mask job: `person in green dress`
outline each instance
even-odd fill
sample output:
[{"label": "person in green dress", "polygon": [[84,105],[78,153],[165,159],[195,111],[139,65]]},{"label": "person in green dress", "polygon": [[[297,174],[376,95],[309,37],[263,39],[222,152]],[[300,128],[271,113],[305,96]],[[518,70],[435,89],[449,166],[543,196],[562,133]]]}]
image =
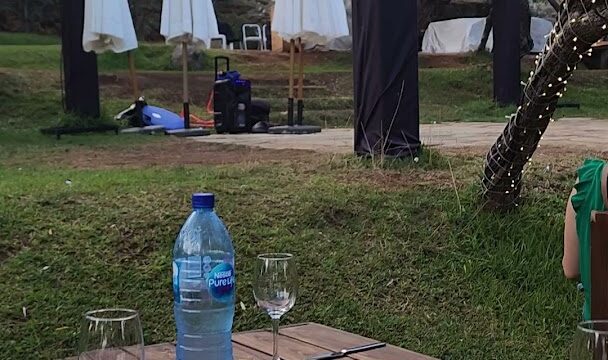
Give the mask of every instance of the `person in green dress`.
[{"label": "person in green dress", "polygon": [[591,288],[590,255],[591,219],[593,213],[599,211],[606,211],[608,207],[608,167],[605,161],[598,159],[587,159],[577,172],[578,178],[567,205],[565,220],[564,239],[564,254],[562,262],[564,273],[567,278],[574,279],[579,278],[584,292],[585,304],[583,310],[583,320],[590,320],[590,300]]}]

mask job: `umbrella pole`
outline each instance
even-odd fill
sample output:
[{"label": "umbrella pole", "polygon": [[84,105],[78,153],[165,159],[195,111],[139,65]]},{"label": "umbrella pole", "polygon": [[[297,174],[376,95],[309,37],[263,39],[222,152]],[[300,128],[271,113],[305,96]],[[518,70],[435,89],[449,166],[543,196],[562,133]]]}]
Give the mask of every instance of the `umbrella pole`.
[{"label": "umbrella pole", "polygon": [[303,50],[302,37],[298,38],[299,62],[299,83],[298,92],[297,115],[297,125],[303,125],[303,113],[304,107],[303,103],[304,93],[304,73],[303,54]]},{"label": "umbrella pole", "polygon": [[291,38],[290,43],[290,62],[289,83],[289,87],[288,110],[288,125],[293,127],[294,121],[294,117],[293,119],[294,111],[294,73],[295,51],[295,40]]},{"label": "umbrella pole", "polygon": [[136,72],[134,56],[133,51],[128,51],[127,55],[128,55],[129,70],[131,83],[134,97],[135,100],[138,100],[140,95],[137,76]]},{"label": "umbrella pole", "polygon": [[188,53],[187,46],[188,46],[186,42],[182,42],[182,57],[183,79],[183,102],[184,124],[184,128],[189,130],[190,126],[189,98],[188,77]]}]

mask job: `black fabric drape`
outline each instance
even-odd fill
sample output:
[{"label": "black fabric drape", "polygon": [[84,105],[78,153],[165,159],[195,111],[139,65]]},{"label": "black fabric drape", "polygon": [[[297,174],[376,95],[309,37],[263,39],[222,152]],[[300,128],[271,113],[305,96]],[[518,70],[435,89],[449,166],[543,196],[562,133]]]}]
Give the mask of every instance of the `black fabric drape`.
[{"label": "black fabric drape", "polygon": [[520,22],[521,10],[519,1],[509,0],[494,0],[493,5],[494,38],[493,63],[494,85],[494,96],[496,101],[501,105],[518,104],[522,90],[520,82],[521,73],[520,60],[521,43],[520,38]]},{"label": "black fabric drape", "polygon": [[96,118],[100,117],[99,91],[98,80],[97,63],[96,56],[93,52],[89,53],[84,52],[82,45],[82,40],[84,17],[84,0],[63,0],[62,7],[62,50],[65,90],[65,101],[66,111],[74,113],[78,115]]},{"label": "black fabric drape", "polygon": [[355,152],[360,155],[381,154],[399,157],[416,155],[420,148],[419,127],[418,54],[417,0],[353,0],[353,37],[355,116]]}]

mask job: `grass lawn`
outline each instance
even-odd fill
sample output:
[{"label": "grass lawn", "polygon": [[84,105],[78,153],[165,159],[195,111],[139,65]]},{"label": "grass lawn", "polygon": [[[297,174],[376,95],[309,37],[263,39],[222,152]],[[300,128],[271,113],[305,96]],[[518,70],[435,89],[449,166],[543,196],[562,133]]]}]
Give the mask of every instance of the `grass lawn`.
[{"label": "grass lawn", "polygon": [[[393,162],[384,166],[354,157],[258,150],[190,143],[161,137],[100,135],[68,136],[59,141],[39,134],[37,128],[56,124],[61,114],[56,45],[9,45],[0,47],[0,289],[0,359],[55,359],[76,354],[80,316],[89,309],[120,306],[138,309],[142,315],[146,344],[174,341],[171,276],[171,253],[175,236],[189,212],[189,195],[196,191],[212,191],[218,195],[218,210],[233,235],[237,256],[238,283],[235,331],[269,326],[268,317],[255,308],[251,287],[253,259],[258,252],[291,251],[298,257],[302,293],[284,323],[316,321],[444,359],[559,359],[567,357],[582,304],[582,296],[561,274],[562,233],[564,205],[582,156],[543,148],[526,176],[525,202],[515,213],[493,214],[482,212],[477,193],[483,155],[472,151],[446,155],[428,150],[419,162]],[[421,69],[421,104],[424,121],[500,120],[508,109],[495,109],[490,100],[490,69],[476,61],[461,69]],[[341,57],[308,73],[307,82],[326,85],[313,91],[320,114],[352,107],[352,75],[347,72]],[[582,102],[583,108],[578,114],[607,115],[605,84],[606,72],[579,72],[570,89],[568,100]],[[104,108],[109,115],[128,103],[112,82],[102,88]],[[178,104],[170,90],[150,83],[152,98],[167,106]],[[275,101],[283,89],[268,79],[256,94]],[[24,67],[14,56],[29,48],[41,55]],[[106,75],[121,74],[109,60],[101,60]]]},{"label": "grass lawn", "polygon": [[[0,297],[0,359],[51,359],[74,354],[80,316],[87,309],[115,306],[138,308],[142,313],[147,344],[174,340],[171,282],[171,252],[175,235],[189,211],[188,194],[198,190],[214,191],[220,200],[218,210],[231,230],[237,251],[238,295],[236,331],[268,326],[267,317],[255,309],[251,289],[251,275],[254,255],[267,251],[290,251],[298,255],[302,286],[301,296],[286,322],[317,321],[443,358],[458,359],[564,359],[582,304],[573,284],[562,278],[560,264],[564,198],[573,179],[567,165],[554,172],[537,171],[528,177],[527,202],[514,214],[487,214],[478,210],[476,177],[481,157],[427,155],[417,164],[395,163],[381,170],[360,159],[316,156],[304,161],[263,162],[253,161],[229,165],[129,167],[96,169],[93,158],[87,170],[59,163],[36,162],[35,156],[50,152],[113,151],[118,158],[126,145],[108,147],[89,137],[74,137],[71,143],[43,144],[34,150],[15,145],[9,159],[0,162],[0,284],[7,296]],[[458,202],[446,161],[452,162],[462,208]],[[546,165],[539,159],[538,169]]]},{"label": "grass lawn", "polygon": [[0,32],[0,46],[11,45],[58,45],[61,41],[58,37],[49,35],[45,35],[30,33],[22,33]]}]

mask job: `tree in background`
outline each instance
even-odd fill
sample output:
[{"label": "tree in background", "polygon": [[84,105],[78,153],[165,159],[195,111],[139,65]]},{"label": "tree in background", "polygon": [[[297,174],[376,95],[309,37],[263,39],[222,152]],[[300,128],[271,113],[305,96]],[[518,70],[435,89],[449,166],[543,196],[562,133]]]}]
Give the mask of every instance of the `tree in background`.
[{"label": "tree in background", "polygon": [[162,40],[160,33],[160,16],[162,5],[162,1],[133,0],[129,0],[130,8],[133,19],[134,27],[139,39],[149,41],[158,41]]},{"label": "tree in background", "polygon": [[[32,32],[46,34],[60,34],[61,30],[61,10],[62,0],[17,0],[13,1],[0,1],[0,31],[19,32]],[[162,0],[129,0],[129,2],[134,20],[134,25],[139,39],[144,40],[156,40],[160,39],[159,29],[160,27],[160,15],[162,4]]]},{"label": "tree in background", "polygon": [[19,1],[0,1],[0,31],[10,31],[33,32],[59,34],[60,24],[60,10],[61,0],[21,0]]},{"label": "tree in background", "polygon": [[430,22],[437,18],[441,10],[441,8],[449,4],[452,0],[418,0],[418,20],[419,28],[423,29],[427,28]]},{"label": "tree in background", "polygon": [[548,40],[547,47],[537,59],[535,68],[531,73],[519,106],[516,113],[512,115],[503,132],[487,154],[482,181],[482,198],[487,209],[509,209],[518,205],[522,188],[522,179],[526,165],[532,161],[532,157],[547,127],[552,120],[559,99],[564,95],[568,81],[579,63],[586,55],[591,53],[591,45],[608,34],[608,1],[584,0],[565,0],[561,6],[557,22]]}]

